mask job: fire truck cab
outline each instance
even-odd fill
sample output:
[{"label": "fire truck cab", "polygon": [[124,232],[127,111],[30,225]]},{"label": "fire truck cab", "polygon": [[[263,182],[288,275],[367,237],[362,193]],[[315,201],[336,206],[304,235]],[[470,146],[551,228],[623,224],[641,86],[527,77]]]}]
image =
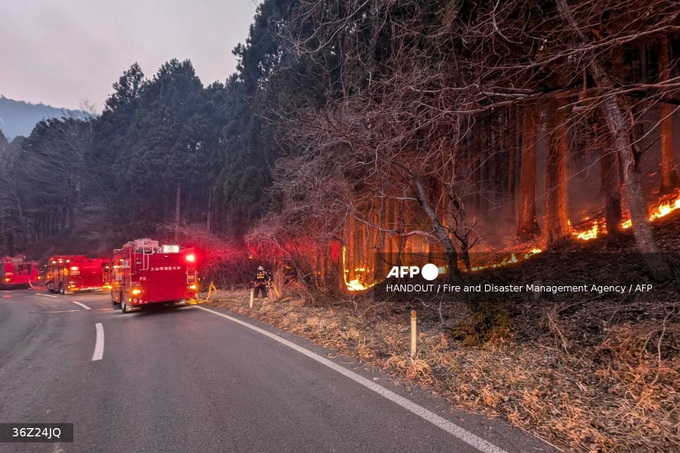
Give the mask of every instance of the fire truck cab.
[{"label": "fire truck cab", "polygon": [[29,288],[32,283],[38,283],[41,279],[39,268],[39,263],[36,261],[28,261],[25,256],[17,256],[13,257],[5,256],[0,259],[0,289]]},{"label": "fire truck cab", "polygon": [[132,308],[164,303],[173,306],[179,303],[187,302],[195,300],[198,289],[198,278],[196,270],[196,256],[193,248],[184,248],[177,245],[160,245],[158,241],[145,238],[128,242],[120,249],[116,249],[113,253],[111,298],[114,305],[120,304],[123,313],[129,312]]},{"label": "fire truck cab", "polygon": [[88,258],[82,255],[56,255],[48,258],[46,283],[48,291],[63,294],[82,291],[89,291],[106,289],[110,288],[110,264],[108,259],[102,258]]}]

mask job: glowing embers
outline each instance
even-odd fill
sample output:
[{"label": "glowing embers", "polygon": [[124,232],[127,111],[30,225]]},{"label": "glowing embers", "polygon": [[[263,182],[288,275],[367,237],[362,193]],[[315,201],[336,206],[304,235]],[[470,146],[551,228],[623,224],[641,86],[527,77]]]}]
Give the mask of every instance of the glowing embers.
[{"label": "glowing embers", "polygon": [[487,269],[494,269],[499,268],[518,263],[527,259],[537,254],[542,252],[542,249],[535,247],[523,252],[521,251],[511,253],[510,255],[503,258],[498,262],[486,265],[479,265],[471,267],[470,270],[473,272],[479,271]]}]

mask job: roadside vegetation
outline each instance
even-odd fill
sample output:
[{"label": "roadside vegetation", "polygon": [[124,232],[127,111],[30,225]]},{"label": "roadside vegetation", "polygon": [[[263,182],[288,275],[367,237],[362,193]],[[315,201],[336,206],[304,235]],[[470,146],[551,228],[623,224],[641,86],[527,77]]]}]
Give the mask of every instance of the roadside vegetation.
[{"label": "roadside vegetation", "polygon": [[[501,418],[567,451],[594,452],[668,452],[680,450],[680,305],[675,297],[664,303],[634,298],[621,302],[605,297],[584,297],[558,302],[545,297],[526,304],[511,300],[471,306],[460,302],[415,302],[408,304],[374,300],[371,296],[309,298],[306,289],[294,284],[286,287],[282,299],[255,299],[253,308],[249,309],[249,291],[245,289],[219,290],[209,304],[255,318],[309,339],[329,349],[329,357],[340,354],[387,371],[399,379],[418,384],[448,399],[454,407]],[[568,259],[554,263],[555,271],[544,271],[545,263],[529,260],[520,264],[526,272],[539,272],[548,280],[574,266],[601,266],[599,261],[572,263]],[[663,243],[667,247],[676,247],[680,224],[677,219],[670,219],[657,227],[656,233],[677,239]],[[415,358],[410,357],[410,312],[413,308],[418,314],[418,348]],[[609,244],[605,240],[589,244],[586,252],[594,254]],[[666,295],[677,293],[680,286],[675,282],[665,287]],[[620,247],[632,247],[632,237],[619,242]],[[571,252],[584,246],[570,246]]]}]

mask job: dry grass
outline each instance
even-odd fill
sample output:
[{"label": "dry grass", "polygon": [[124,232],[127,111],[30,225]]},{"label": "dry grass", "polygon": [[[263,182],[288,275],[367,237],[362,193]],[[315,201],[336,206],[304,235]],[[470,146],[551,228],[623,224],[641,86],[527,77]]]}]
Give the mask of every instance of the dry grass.
[{"label": "dry grass", "polygon": [[541,326],[542,337],[522,341],[507,338],[468,348],[445,332],[451,331],[438,322],[424,321],[419,325],[418,352],[414,360],[409,357],[408,311],[401,312],[386,306],[347,303],[323,307],[311,307],[300,299],[256,301],[253,310],[248,309],[248,293],[219,293],[214,305],[254,317],[310,339],[339,353],[382,368],[399,377],[411,380],[435,390],[447,398],[457,407],[505,419],[514,425],[572,451],[595,452],[663,452],[680,451],[680,323],[671,316],[676,310],[670,310],[662,321],[623,322],[608,329],[596,345],[584,345],[579,342],[577,323],[562,315],[559,307],[547,309],[535,322]]}]

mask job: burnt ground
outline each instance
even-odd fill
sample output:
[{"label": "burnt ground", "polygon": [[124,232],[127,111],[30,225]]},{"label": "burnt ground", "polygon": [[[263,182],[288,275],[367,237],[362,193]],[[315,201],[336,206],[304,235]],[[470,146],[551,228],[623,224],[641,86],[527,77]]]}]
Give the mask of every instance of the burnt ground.
[{"label": "burnt ground", "polygon": [[[266,321],[387,371],[404,380],[414,382],[448,398],[454,406],[504,419],[567,451],[665,452],[680,451],[680,280],[680,217],[677,213],[655,222],[654,231],[665,260],[671,265],[672,279],[657,283],[649,275],[643,259],[635,253],[633,236],[566,243],[512,266],[479,273],[474,280],[500,284],[510,282],[536,282],[553,285],[589,284],[652,285],[652,291],[621,294],[597,292],[487,295],[466,300],[416,299],[407,304],[377,299],[367,295],[336,300],[286,288],[286,296],[282,300],[259,302],[249,310],[247,291],[220,292],[213,304]],[[409,310],[417,309],[419,317],[418,352],[413,360],[409,355]]]}]

